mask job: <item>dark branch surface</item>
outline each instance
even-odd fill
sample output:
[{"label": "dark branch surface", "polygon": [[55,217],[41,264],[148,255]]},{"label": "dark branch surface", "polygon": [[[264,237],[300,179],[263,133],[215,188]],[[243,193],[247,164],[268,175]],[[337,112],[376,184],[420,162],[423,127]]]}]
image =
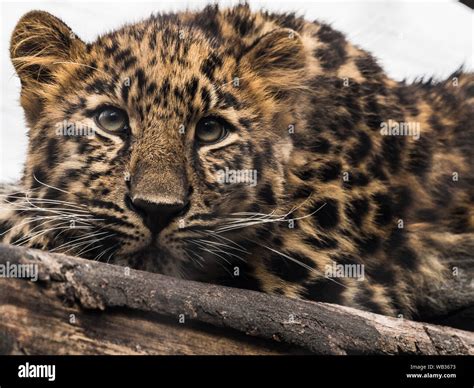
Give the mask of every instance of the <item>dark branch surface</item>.
[{"label": "dark branch surface", "polygon": [[351,354],[474,354],[474,333],[448,327],[387,317],[342,306],[296,300],[249,291],[189,281],[51,253],[0,244],[0,264],[38,264],[39,282],[16,279],[0,279],[0,352],[10,354],[124,354],[282,354],[286,353]]}]

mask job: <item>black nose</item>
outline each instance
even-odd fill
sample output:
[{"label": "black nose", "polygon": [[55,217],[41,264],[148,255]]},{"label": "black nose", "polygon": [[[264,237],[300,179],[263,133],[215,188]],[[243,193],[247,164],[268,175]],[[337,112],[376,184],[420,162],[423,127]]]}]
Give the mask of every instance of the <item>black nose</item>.
[{"label": "black nose", "polygon": [[168,203],[151,201],[140,197],[134,197],[133,199],[127,196],[126,200],[127,206],[138,214],[143,218],[145,224],[153,233],[157,234],[167,226],[175,218],[186,213],[189,208],[189,201],[185,202]]}]

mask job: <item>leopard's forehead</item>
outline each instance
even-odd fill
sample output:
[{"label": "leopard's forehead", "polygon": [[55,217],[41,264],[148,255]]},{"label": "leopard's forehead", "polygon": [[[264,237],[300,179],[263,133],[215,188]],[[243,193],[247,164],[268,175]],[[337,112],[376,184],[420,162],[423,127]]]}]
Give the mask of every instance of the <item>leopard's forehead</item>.
[{"label": "leopard's forehead", "polygon": [[92,44],[92,48],[98,53],[102,53],[105,58],[112,57],[116,60],[130,61],[133,53],[138,61],[145,56],[149,60],[147,64],[153,67],[158,63],[166,67],[172,67],[178,65],[184,67],[191,67],[201,59],[207,58],[212,54],[222,55],[225,46],[218,37],[210,38],[198,25],[186,24],[178,22],[161,22],[154,19],[149,19],[139,23],[125,26],[111,33],[101,36]]}]

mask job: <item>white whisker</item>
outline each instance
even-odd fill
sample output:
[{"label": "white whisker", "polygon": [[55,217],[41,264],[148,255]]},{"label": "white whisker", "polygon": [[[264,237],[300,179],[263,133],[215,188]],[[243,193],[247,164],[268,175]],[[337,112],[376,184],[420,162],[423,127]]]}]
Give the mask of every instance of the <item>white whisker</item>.
[{"label": "white whisker", "polygon": [[53,186],[47,184],[41,181],[37,178],[35,174],[33,174],[33,178],[34,178],[36,182],[44,186],[52,189],[55,190],[71,195],[74,195],[66,191]]},{"label": "white whisker", "polygon": [[110,232],[101,232],[100,233],[94,232],[85,234],[73,239],[74,240],[69,241],[58,246],[50,250],[52,252],[57,251],[61,249],[63,249],[79,241],[81,241],[85,239],[94,238],[105,234]]},{"label": "white whisker", "polygon": [[[285,258],[306,269],[311,272],[314,272],[320,274],[320,273],[313,268],[304,263],[300,262],[300,261],[289,256],[277,250],[255,241],[249,240],[259,245],[260,246],[265,248]],[[347,286],[339,282],[332,278],[325,276],[325,278],[337,284],[346,288],[348,288]]]},{"label": "white whisker", "polygon": [[320,207],[309,214],[299,217],[289,219],[286,217],[297,209],[295,208],[284,216],[279,218],[269,219],[264,219],[248,221],[241,221],[240,223],[224,225],[217,228],[216,231],[219,232],[225,232],[233,230],[240,229],[251,226],[263,224],[267,223],[286,222],[290,221],[295,221],[307,218],[313,215],[322,209],[327,203],[323,203]]}]

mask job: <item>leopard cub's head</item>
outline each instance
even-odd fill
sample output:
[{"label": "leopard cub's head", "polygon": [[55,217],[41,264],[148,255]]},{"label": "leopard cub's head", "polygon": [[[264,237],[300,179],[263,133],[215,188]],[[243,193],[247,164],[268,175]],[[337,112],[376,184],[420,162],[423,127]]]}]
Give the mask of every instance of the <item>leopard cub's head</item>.
[{"label": "leopard cub's head", "polygon": [[[190,268],[228,258],[236,241],[245,241],[243,223],[277,208],[284,195],[284,177],[291,150],[288,128],[294,122],[292,102],[304,85],[306,55],[301,37],[292,30],[266,27],[254,38],[241,39],[234,30],[216,37],[200,26],[199,15],[186,14],[167,16],[160,15],[102,36],[92,43],[84,43],[59,19],[45,12],[34,11],[25,15],[16,26],[11,41],[11,58],[21,81],[21,100],[29,130],[29,147],[23,184],[42,209],[53,217],[44,224],[57,247],[61,244],[68,253],[99,259],[107,259],[174,275],[189,275]],[[225,18],[225,12],[214,15],[217,23]]]}]

